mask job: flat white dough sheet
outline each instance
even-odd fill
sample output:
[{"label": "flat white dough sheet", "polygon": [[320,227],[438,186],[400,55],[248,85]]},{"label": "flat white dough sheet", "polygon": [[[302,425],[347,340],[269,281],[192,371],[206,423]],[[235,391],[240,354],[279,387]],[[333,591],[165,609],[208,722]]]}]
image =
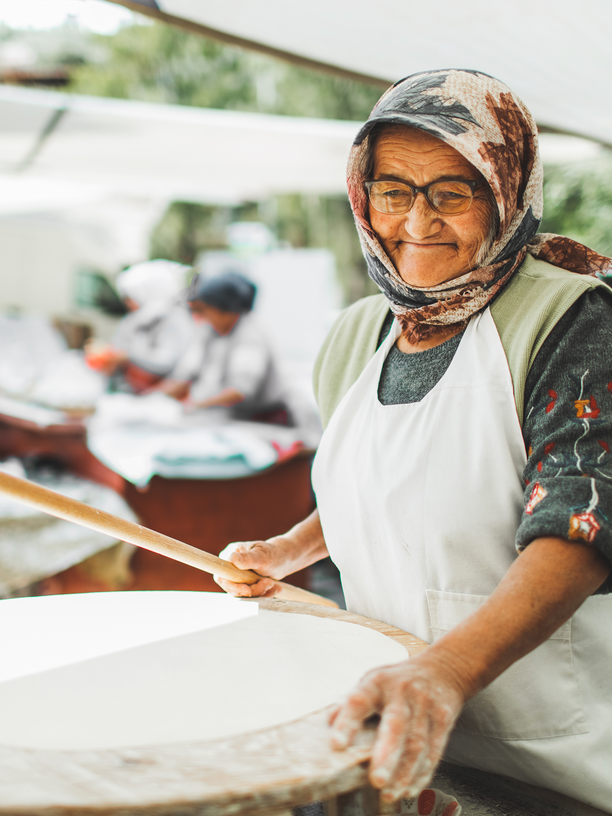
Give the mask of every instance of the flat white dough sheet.
[{"label": "flat white dough sheet", "polygon": [[0,601],[0,744],[47,750],[93,750],[156,745],[222,738],[289,722],[338,701],[369,669],[407,659],[404,647],[380,633],[358,625],[305,615],[270,612],[218,593],[136,592],[30,598]]}]

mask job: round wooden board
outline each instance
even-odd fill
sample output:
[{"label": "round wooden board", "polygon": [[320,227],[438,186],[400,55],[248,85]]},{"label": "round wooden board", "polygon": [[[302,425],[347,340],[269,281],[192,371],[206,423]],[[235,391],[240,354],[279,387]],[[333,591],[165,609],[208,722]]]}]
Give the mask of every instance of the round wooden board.
[{"label": "round wooden board", "polygon": [[[315,800],[328,799],[366,785],[366,768],[374,738],[374,728],[366,729],[359,736],[354,746],[345,751],[334,751],[329,747],[328,708],[284,725],[221,740],[147,748],[76,752],[40,751],[0,746],[0,815],[90,816],[125,816],[136,814],[195,816],[264,816]],[[273,600],[259,600],[261,608],[276,612],[306,614],[350,622],[376,630],[404,646],[411,656],[426,648],[426,643],[392,626],[341,610],[305,604]]]}]

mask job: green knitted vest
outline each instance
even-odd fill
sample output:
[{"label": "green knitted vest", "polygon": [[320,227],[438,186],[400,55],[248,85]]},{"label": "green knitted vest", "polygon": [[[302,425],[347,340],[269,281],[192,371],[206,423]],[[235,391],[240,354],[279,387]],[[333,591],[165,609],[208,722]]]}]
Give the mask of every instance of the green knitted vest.
[{"label": "green knitted vest", "polygon": [[[513,384],[517,412],[522,426],[525,382],[533,361],[549,333],[566,311],[584,292],[599,286],[610,291],[605,284],[593,277],[575,274],[535,259],[528,255],[518,271],[491,304],[491,312],[507,358]],[[327,425],[336,407],[359,376],[375,352],[381,328],[389,309],[388,301],[383,294],[362,299],[342,312],[332,327],[318,355],[314,370],[313,383],[323,425]]]}]

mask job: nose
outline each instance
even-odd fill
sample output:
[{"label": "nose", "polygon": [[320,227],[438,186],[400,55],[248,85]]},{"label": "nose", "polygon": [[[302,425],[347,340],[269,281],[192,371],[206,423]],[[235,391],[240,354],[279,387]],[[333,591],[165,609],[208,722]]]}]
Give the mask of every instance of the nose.
[{"label": "nose", "polygon": [[404,215],[404,228],[411,237],[417,240],[422,240],[431,237],[439,232],[442,226],[442,220],[439,215],[430,206],[425,195],[418,192],[412,208]]}]

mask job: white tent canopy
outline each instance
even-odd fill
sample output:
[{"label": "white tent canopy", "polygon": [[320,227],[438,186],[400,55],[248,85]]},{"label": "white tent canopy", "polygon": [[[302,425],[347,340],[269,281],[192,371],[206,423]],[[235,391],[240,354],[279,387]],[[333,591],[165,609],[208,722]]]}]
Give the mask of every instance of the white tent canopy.
[{"label": "white tent canopy", "polygon": [[612,3],[608,0],[417,0],[287,0],[232,0],[224,3],[199,0],[109,0],[121,5],[226,41],[344,75],[368,79],[385,85],[417,71],[453,67],[473,68],[490,74],[507,83],[528,105],[540,127],[587,137],[612,146],[612,107],[609,100],[609,86],[612,79],[612,52],[609,42],[612,25]]},{"label": "white tent canopy", "polygon": [[0,241],[3,247],[0,306],[15,305],[43,312],[65,313],[72,305],[76,270],[93,269],[112,274],[124,265],[147,258],[150,232],[170,200],[181,200],[223,205],[263,199],[274,193],[345,194],[345,159],[359,123],[311,120],[88,97],[0,85]]},{"label": "white tent canopy", "polygon": [[[35,303],[40,307],[68,300],[73,268],[97,268],[111,273],[125,263],[138,261],[147,254],[149,233],[171,199],[217,204],[233,204],[248,200],[261,200],[274,193],[345,194],[345,162],[359,123],[272,116],[107,99],[0,86],[0,238],[3,244],[2,303]],[[588,157],[603,149],[592,142],[546,133],[542,138],[542,155],[554,162]],[[44,271],[45,285],[30,286],[34,269]],[[33,294],[24,296],[24,287]]]},{"label": "white tent canopy", "polygon": [[[361,123],[224,111],[81,96],[0,85],[0,214],[59,209],[121,197],[151,201],[183,200],[215,204],[233,204],[284,193],[325,194],[346,194],[345,169],[349,148]],[[544,134],[541,145],[544,161],[560,161],[590,157],[600,149],[594,143],[570,137]]]},{"label": "white tent canopy", "polygon": [[156,199],[172,199],[226,204],[262,199],[272,194],[297,192],[322,194],[345,193],[344,171],[347,153],[359,123],[284,117],[97,98],[5,86],[0,88],[0,199],[0,212],[28,209],[29,204],[46,207],[54,197],[57,205],[83,197],[89,201],[108,193]]}]

